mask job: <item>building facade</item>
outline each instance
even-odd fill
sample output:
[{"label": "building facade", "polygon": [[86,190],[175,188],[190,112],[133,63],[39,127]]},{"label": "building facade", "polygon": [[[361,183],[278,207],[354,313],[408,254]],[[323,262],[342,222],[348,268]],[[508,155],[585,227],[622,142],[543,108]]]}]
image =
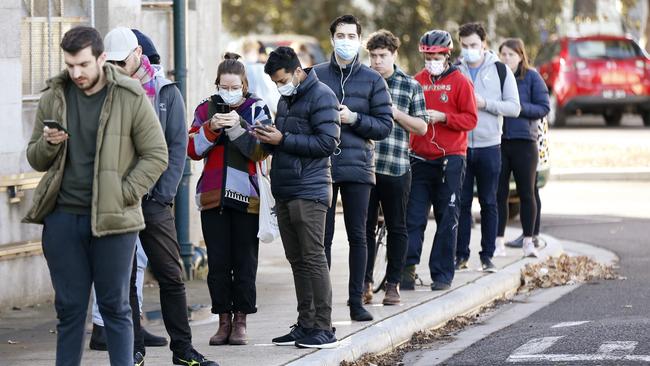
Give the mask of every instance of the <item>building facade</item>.
[{"label": "building facade", "polygon": [[[20,222],[31,205],[33,191],[41,176],[32,170],[26,160],[25,150],[32,131],[37,104],[46,79],[58,73],[64,68],[63,56],[58,45],[64,33],[76,25],[93,25],[104,35],[114,27],[123,26],[139,29],[152,38],[161,57],[161,63],[173,80],[173,1],[116,0],[4,0],[0,2],[0,79],[3,85],[0,89],[0,180],[0,276],[3,280],[0,286],[0,311],[7,308],[42,302],[51,299],[53,292],[46,263],[43,257],[40,242],[41,226],[24,224]],[[221,53],[219,41],[221,31],[221,2],[217,0],[186,0],[187,68],[187,124],[191,121],[193,107],[213,92],[217,66]],[[191,207],[191,239],[196,244],[200,238],[200,221],[195,208]],[[189,185],[195,187],[196,176]]]}]

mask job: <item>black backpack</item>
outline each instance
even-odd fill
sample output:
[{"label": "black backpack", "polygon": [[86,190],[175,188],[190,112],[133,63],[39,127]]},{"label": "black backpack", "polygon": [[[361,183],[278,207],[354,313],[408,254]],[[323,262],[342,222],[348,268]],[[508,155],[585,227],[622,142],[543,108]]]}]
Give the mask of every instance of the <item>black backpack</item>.
[{"label": "black backpack", "polygon": [[505,81],[507,74],[506,65],[503,63],[499,61],[495,62],[495,63],[500,81],[501,92],[503,96],[503,92]]}]

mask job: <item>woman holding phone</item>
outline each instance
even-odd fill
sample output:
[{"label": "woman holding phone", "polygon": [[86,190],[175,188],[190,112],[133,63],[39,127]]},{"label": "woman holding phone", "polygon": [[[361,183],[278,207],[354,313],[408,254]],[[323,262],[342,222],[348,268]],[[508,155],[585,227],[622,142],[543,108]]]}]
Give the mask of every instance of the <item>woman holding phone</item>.
[{"label": "woman holding phone", "polygon": [[262,99],[248,92],[248,84],[244,64],[238,61],[239,55],[227,53],[218,67],[216,81],[217,93],[207,98],[196,107],[193,122],[189,132],[188,155],[194,160],[204,160],[204,167],[196,189],[196,201],[201,213],[202,230],[207,249],[209,269],[207,280],[212,303],[212,313],[219,314],[219,327],[215,335],[210,338],[210,345],[242,345],[247,343],[246,330],[246,315],[256,312],[256,289],[255,285],[258,260],[259,242],[257,236],[259,221],[259,189],[255,162],[265,159],[267,155],[256,138],[252,135],[253,126],[270,119],[269,109]]},{"label": "woman holding phone", "polygon": [[501,157],[502,163],[497,196],[499,218],[498,222],[497,251],[503,251],[504,245],[504,236],[508,214],[508,199],[510,175],[514,175],[517,191],[519,195],[521,204],[520,216],[523,233],[523,247],[524,255],[537,257],[539,254],[533,242],[534,228],[538,211],[535,196],[536,171],[539,156],[538,147],[538,121],[547,115],[549,111],[549,95],[548,90],[540,74],[533,68],[529,64],[523,41],[517,38],[511,38],[503,42],[499,48],[499,54],[501,59],[513,72],[517,81],[521,110],[518,117],[504,117],[501,146]]}]

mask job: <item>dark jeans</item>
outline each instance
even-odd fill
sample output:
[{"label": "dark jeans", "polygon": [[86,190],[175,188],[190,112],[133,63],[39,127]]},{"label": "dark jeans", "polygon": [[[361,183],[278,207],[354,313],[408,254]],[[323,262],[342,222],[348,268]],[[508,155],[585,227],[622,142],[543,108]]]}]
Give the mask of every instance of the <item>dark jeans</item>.
[{"label": "dark jeans", "polygon": [[324,204],[318,202],[300,199],[286,201],[276,201],[276,208],[280,233],[286,256],[292,268],[297,301],[298,323],[301,327],[331,330],[332,294],[330,277],[325,256],[323,243],[327,208]]},{"label": "dark jeans", "polygon": [[481,148],[467,148],[467,166],[461,196],[461,206],[456,253],[457,258],[469,258],[470,254],[469,248],[473,218],[471,212],[473,197],[473,189],[475,180],[480,205],[481,227],[481,246],[482,250],[479,254],[481,258],[491,259],[494,254],[498,224],[497,189],[501,164],[501,158],[500,145]]},{"label": "dark jeans", "polygon": [[235,312],[240,312],[248,314],[256,312],[256,278],[258,262],[259,242],[257,236],[259,225],[259,215],[243,212],[236,209],[226,207],[201,211],[202,230],[207,249],[209,271],[207,280],[212,303],[212,313],[217,314]]},{"label": "dark jeans", "polygon": [[56,210],[45,218],[42,236],[43,252],[48,265],[52,282],[55,292],[55,307],[58,319],[57,336],[56,366],[80,365],[82,356],[84,331],[91,286],[94,283],[99,310],[104,320],[110,364],[116,366],[133,364],[133,332],[129,299],[129,279],[135,251],[135,240],[137,233],[132,233],[94,237],[91,231],[91,215],[79,215]]},{"label": "dark jeans", "polygon": [[429,214],[432,204],[437,227],[429,260],[429,267],[432,280],[439,283],[451,284],[454,276],[454,258],[460,206],[458,198],[460,194],[465,168],[465,157],[456,155],[441,158],[431,161],[424,161],[411,158],[412,180],[407,209],[408,251],[405,265],[417,265],[420,261],[425,230],[427,225]]},{"label": "dark jeans", "polygon": [[328,264],[331,268],[331,249],[335,226],[335,216],[339,189],[341,193],[342,202],[345,226],[349,244],[349,302],[353,305],[361,305],[361,300],[367,260],[366,233],[366,227],[369,197],[372,185],[368,184],[352,183],[338,183],[333,185],[333,195],[332,206],[328,209],[325,233],[325,251],[327,258]]},{"label": "dark jeans", "polygon": [[510,179],[511,174],[514,175],[516,187],[520,202],[520,219],[524,236],[529,237],[533,235],[537,211],[535,194],[536,178],[536,169],[539,156],[538,149],[536,141],[523,140],[502,140],[501,151],[502,165],[500,174],[498,191],[497,196],[499,220],[498,235],[503,238],[508,218],[508,202]]},{"label": "dark jeans", "polygon": [[[187,302],[180,256],[180,248],[178,244],[174,218],[171,211],[171,207],[151,200],[144,200],[142,206],[146,227],[139,234],[142,246],[148,258],[148,263],[154,277],[158,282],[160,289],[160,299],[162,316],[167,332],[170,337],[170,349],[176,353],[181,353],[192,347],[192,336],[187,314]],[[131,306],[133,318],[135,341],[135,350],[144,353],[145,348],[141,329],[137,294],[135,285],[136,273],[136,261],[134,264],[131,279]]]},{"label": "dark jeans", "polygon": [[392,176],[380,174],[376,174],[376,185],[372,189],[370,195],[366,233],[368,253],[365,281],[372,282],[376,250],[376,231],[379,208],[381,206],[387,230],[387,260],[386,281],[393,284],[399,283],[408,245],[408,235],[406,225],[406,212],[411,182],[411,170],[400,176]]}]

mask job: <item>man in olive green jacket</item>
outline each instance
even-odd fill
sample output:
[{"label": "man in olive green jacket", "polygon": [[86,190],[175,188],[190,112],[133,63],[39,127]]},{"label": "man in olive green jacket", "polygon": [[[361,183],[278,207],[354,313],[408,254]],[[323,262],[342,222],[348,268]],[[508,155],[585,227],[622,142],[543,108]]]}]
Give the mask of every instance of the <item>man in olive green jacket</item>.
[{"label": "man in olive green jacket", "polygon": [[[94,283],[100,311],[105,321],[108,348],[111,366],[133,364],[133,334],[129,300],[129,282],[137,232],[145,228],[140,201],[166,168],[168,159],[166,143],[157,117],[140,84],[107,63],[101,36],[93,27],[76,27],[66,33],[61,43],[66,65],[66,71],[48,81],[46,89],[39,102],[34,129],[27,150],[27,159],[34,170],[46,172],[35,192],[34,205],[23,221],[43,224],[42,245],[55,291],[55,306],[59,322],[57,326],[57,365],[79,365],[81,361],[84,327],[91,285]],[[49,120],[57,121],[61,126],[55,127]]]}]

